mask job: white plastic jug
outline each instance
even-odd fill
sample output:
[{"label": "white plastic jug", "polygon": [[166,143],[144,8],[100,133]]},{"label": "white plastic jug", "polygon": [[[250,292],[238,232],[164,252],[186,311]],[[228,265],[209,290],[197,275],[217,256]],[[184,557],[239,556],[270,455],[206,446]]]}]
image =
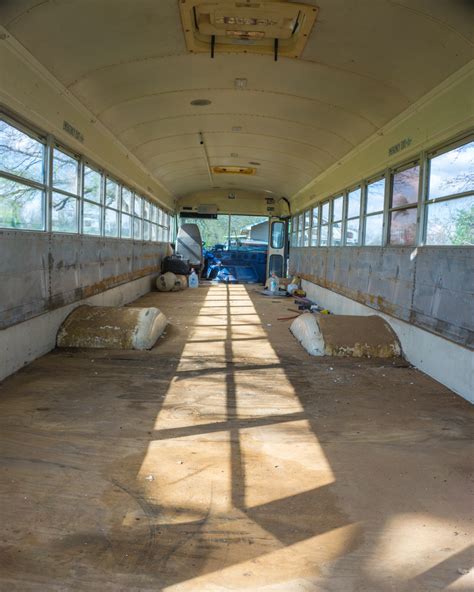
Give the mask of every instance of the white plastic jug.
[{"label": "white plastic jug", "polygon": [[190,289],[191,288],[197,288],[199,285],[199,278],[193,268],[189,277],[188,284]]},{"label": "white plastic jug", "polygon": [[277,277],[273,274],[272,275],[270,278],[269,287],[270,292],[274,293],[278,292],[279,288],[279,281]]}]

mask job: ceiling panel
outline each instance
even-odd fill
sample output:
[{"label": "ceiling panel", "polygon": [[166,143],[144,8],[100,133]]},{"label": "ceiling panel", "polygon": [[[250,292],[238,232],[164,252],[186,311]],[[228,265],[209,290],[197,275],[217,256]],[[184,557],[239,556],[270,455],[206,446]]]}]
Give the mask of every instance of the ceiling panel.
[{"label": "ceiling panel", "polygon": [[[186,51],[177,0],[4,0],[0,5],[0,23],[63,84],[160,180],[177,196],[212,187],[198,133],[203,132],[211,164],[248,165],[249,160],[262,163],[254,177],[235,176],[217,181],[221,187],[237,187],[260,191],[266,189],[291,196],[473,57],[473,2],[446,0],[308,0],[319,8],[318,19],[300,60],[282,58],[276,63],[269,56],[250,54],[191,55]],[[192,107],[191,100],[203,98],[212,102],[207,107]],[[247,79],[245,90],[234,89],[235,78]]]}]

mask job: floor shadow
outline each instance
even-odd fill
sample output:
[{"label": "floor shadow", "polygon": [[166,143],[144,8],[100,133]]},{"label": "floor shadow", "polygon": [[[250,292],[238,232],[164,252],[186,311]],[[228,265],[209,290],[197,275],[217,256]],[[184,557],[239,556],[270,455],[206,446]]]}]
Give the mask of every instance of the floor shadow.
[{"label": "floor shadow", "polygon": [[[233,587],[257,590],[269,583],[281,584],[285,592],[299,589],[350,592],[421,591],[442,589],[457,578],[453,570],[468,561],[469,553],[445,551],[446,558],[418,575],[383,573],[376,567],[390,522],[399,520],[400,537],[410,537],[414,514],[439,520],[438,535],[447,539],[444,524],[462,519],[462,513],[446,501],[449,492],[457,490],[470,466],[466,447],[469,437],[466,405],[412,369],[375,361],[313,360],[294,347],[287,332],[269,327],[268,302],[256,294],[227,286],[190,291],[177,298],[178,309],[172,295],[150,294],[139,301],[143,306],[160,301],[160,308],[181,319],[152,352],[53,352],[0,385],[0,466],[4,479],[0,500],[0,517],[5,531],[0,549],[1,581],[12,590],[42,590],[59,585],[72,590],[160,590],[182,583],[189,590],[201,590],[199,578],[212,573],[217,587],[231,574]],[[227,308],[221,324],[199,326],[199,311],[215,302]],[[232,303],[250,302],[261,322],[248,324],[233,321]],[[194,339],[198,328],[222,328],[222,339]],[[258,337],[236,338],[235,328],[255,327],[263,332]],[[300,450],[298,461],[285,455],[286,446]],[[275,355],[266,357],[269,350],[257,348],[268,343]],[[256,573],[257,566],[263,566],[263,581]],[[251,438],[265,430],[257,445]]]}]

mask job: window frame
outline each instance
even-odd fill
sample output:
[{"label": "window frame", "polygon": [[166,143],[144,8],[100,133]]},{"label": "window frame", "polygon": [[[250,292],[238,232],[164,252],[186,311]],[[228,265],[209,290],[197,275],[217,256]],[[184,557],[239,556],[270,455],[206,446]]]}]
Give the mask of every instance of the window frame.
[{"label": "window frame", "polygon": [[[353,247],[357,247],[361,245],[361,231],[363,223],[362,221],[363,217],[363,181],[345,190],[344,194],[345,198],[344,234],[343,246]],[[359,208],[358,215],[349,217],[349,198],[350,194],[359,189]],[[349,244],[347,243],[347,239],[348,223],[354,220],[359,220],[357,239],[358,242]]]},{"label": "window frame", "polygon": [[[101,236],[108,239],[114,239],[121,238],[121,234],[122,192],[123,184],[114,176],[104,171],[103,178],[103,194],[102,199],[103,205],[103,209],[102,213],[103,223]],[[118,187],[117,196],[117,207],[108,206],[106,202],[107,198],[107,182],[109,181],[113,183]],[[113,235],[106,234],[106,217],[108,211],[115,212],[117,220],[117,233]]]},{"label": "window frame", "polygon": [[[344,227],[345,205],[345,192],[341,192],[331,197],[330,218],[329,226],[328,245],[329,246],[339,247],[344,245]],[[340,224],[340,245],[333,244],[333,229],[336,224]],[[341,199],[342,206],[341,209],[341,218],[336,220],[334,218],[335,209],[334,206],[337,199]]]},{"label": "window frame", "polygon": [[[310,240],[310,247],[315,247],[319,246],[319,239],[320,217],[320,203],[318,203],[312,207],[310,211],[311,211],[311,219]],[[313,245],[313,231],[316,230],[316,239]],[[315,218],[314,213],[316,209],[317,212],[316,225],[314,225]]]},{"label": "window frame", "polygon": [[[388,172],[384,171],[373,176],[361,183],[362,194],[361,201],[361,227],[359,230],[359,246],[381,248],[386,247],[386,229],[387,225],[386,214],[386,208],[388,196],[387,181],[387,176]],[[384,196],[382,209],[367,213],[368,193],[369,186],[383,180],[384,182]],[[370,245],[366,244],[366,239],[367,219],[373,216],[379,216],[382,215],[382,224],[381,243],[377,245]]]},{"label": "window frame", "polygon": [[[135,240],[143,240],[143,205],[139,216],[134,215],[134,198],[137,193],[135,189],[115,175],[102,167],[85,155],[66,145],[61,140],[16,116],[12,115],[2,108],[0,112],[0,121],[17,130],[42,145],[42,182],[31,179],[6,171],[0,171],[0,177],[12,182],[37,191],[41,194],[41,228],[18,228],[11,226],[1,226],[1,231],[14,231],[89,236],[110,239],[122,238],[122,192],[124,188],[132,193],[132,209],[130,213],[133,224],[136,217],[140,228],[140,235]],[[54,163],[53,155],[55,148],[77,161],[77,189],[75,193],[53,185]],[[76,200],[76,230],[72,232],[53,229],[53,194],[59,195]],[[84,176],[86,167],[94,171],[100,175],[100,202],[85,198],[84,193]],[[85,203],[98,208],[100,233],[90,233],[84,232],[84,209]],[[160,224],[156,221],[152,220],[153,212],[161,209],[156,200],[151,197],[139,195],[142,199],[148,201],[150,214],[147,221],[150,225],[150,240],[153,240],[153,224],[158,225],[169,238],[170,226],[170,218],[163,220],[164,224]],[[117,207],[106,206],[105,199],[107,178],[118,184],[118,202]],[[108,209],[116,212],[118,223],[118,230],[117,235],[109,236],[105,235],[105,216]],[[134,240],[133,232],[131,236],[125,240]]]},{"label": "window frame", "polygon": [[[96,166],[86,158],[82,163],[81,184],[81,196],[80,219],[80,234],[87,236],[104,236],[104,225],[103,220],[104,216],[105,186],[105,182],[106,174],[104,170]],[[86,167],[100,175],[100,197],[99,202],[88,199],[84,197],[85,186],[84,177],[86,171]],[[84,232],[84,208],[85,204],[90,204],[99,207],[99,220],[100,230],[99,234]]]},{"label": "window frame", "polygon": [[[48,149],[50,164],[49,168],[48,201],[48,232],[64,235],[77,235],[82,234],[83,189],[83,176],[85,168],[84,159],[81,155],[71,150],[53,139]],[[77,161],[77,193],[75,194],[60,188],[54,186],[54,151],[57,150]],[[58,194],[70,198],[76,198],[76,230],[72,232],[53,229],[53,194]]]},{"label": "window frame", "polygon": [[27,126],[21,122],[14,119],[4,112],[0,110],[0,121],[4,121],[11,127],[17,130],[43,145],[43,182],[41,183],[33,179],[26,178],[7,171],[0,170],[0,176],[12,182],[20,184],[42,192],[42,229],[26,228],[17,228],[9,226],[0,226],[1,231],[28,232],[48,232],[50,227],[50,184],[49,173],[51,157],[50,155],[51,137]]},{"label": "window frame", "polygon": [[[330,246],[330,229],[332,213],[332,200],[333,199],[329,198],[320,202],[320,212],[319,235],[319,245],[326,248]],[[323,227],[327,227],[327,233],[326,244],[324,245],[321,244],[322,232]],[[327,203],[328,209],[327,222],[323,224],[323,209]]]},{"label": "window frame", "polygon": [[[425,168],[421,157],[417,157],[406,161],[402,164],[390,168],[387,172],[387,177],[389,178],[388,197],[385,201],[386,223],[385,238],[384,245],[396,248],[405,247],[413,247],[418,245],[420,222],[420,210],[422,199],[422,188],[424,184]],[[419,172],[418,177],[417,198],[415,202],[393,207],[393,195],[394,179],[396,175],[418,166]],[[392,213],[397,212],[408,211],[409,210],[415,210],[416,214],[416,218],[415,237],[413,243],[392,243],[390,239],[392,222]],[[387,197],[387,183],[386,185],[386,199]]]},{"label": "window frame", "polygon": [[310,247],[311,238],[311,234],[312,212],[312,208],[308,208],[310,209],[305,210],[303,218],[303,244],[300,246],[306,247]]},{"label": "window frame", "polygon": [[[429,206],[434,204],[457,200],[465,197],[474,196],[474,190],[457,193],[435,198],[429,198],[431,163],[432,159],[457,149],[474,141],[474,133],[470,132],[450,141],[444,143],[424,152],[421,157],[424,163],[424,167],[423,182],[421,192],[421,200],[419,214],[419,230],[418,245],[423,246],[444,246],[452,248],[462,246],[460,245],[431,245],[427,244],[428,227],[428,214]],[[465,248],[474,245],[461,245]]]}]

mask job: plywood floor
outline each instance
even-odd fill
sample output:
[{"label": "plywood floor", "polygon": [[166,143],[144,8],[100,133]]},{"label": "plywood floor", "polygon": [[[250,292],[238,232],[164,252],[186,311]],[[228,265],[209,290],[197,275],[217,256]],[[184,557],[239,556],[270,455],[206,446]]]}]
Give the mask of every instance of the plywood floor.
[{"label": "plywood floor", "polygon": [[472,481],[471,406],[442,386],[402,363],[309,358],[290,335],[287,322],[276,321],[293,302],[274,302],[257,294],[254,287],[204,287],[177,294],[148,294],[138,303],[159,306],[171,317],[171,327],[151,352],[54,351],[0,384],[0,590],[7,592],[99,591],[148,592],[228,591],[431,592],[439,590],[472,590],[474,573],[465,573],[473,563]]}]

